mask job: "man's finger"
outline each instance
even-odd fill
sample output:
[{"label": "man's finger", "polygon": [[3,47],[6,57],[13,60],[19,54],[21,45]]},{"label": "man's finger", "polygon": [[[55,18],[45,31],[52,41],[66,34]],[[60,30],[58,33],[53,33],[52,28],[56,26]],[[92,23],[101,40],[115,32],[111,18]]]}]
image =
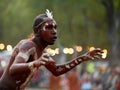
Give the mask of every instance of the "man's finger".
[{"label": "man's finger", "polygon": [[47,62],[40,61],[41,65],[45,65],[46,63]]},{"label": "man's finger", "polygon": [[91,60],[89,59],[93,60],[94,58],[94,57],[87,55],[86,56],[82,58],[85,60]]},{"label": "man's finger", "polygon": [[50,60],[48,58],[42,57],[41,56],[42,61],[48,62]]},{"label": "man's finger", "polygon": [[101,59],[101,57],[97,55],[93,56],[97,59]]}]

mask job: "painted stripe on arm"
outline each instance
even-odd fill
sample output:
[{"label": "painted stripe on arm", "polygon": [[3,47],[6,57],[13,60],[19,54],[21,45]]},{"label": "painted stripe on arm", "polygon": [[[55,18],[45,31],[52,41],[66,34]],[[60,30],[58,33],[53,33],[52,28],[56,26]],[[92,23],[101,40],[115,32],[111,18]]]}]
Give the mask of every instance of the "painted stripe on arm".
[{"label": "painted stripe on arm", "polygon": [[24,61],[27,61],[29,57],[26,53],[20,52],[18,53],[18,57],[22,57],[22,58],[26,60]]}]

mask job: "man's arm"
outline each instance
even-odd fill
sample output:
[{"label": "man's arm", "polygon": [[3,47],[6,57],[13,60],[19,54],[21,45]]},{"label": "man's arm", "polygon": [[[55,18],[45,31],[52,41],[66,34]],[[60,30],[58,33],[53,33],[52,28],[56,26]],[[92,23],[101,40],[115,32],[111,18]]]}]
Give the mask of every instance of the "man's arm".
[{"label": "man's arm", "polygon": [[97,50],[90,51],[81,56],[78,57],[64,64],[58,64],[48,63],[50,64],[46,65],[46,68],[52,72],[55,76],[58,76],[63,74],[69,71],[81,63],[85,61],[93,60],[96,59],[100,59],[100,57],[101,57],[103,52],[101,50],[95,49]]},{"label": "man's arm", "polygon": [[[32,47],[26,50],[25,49],[27,48],[24,48],[21,50],[19,52],[15,58],[15,59],[11,66],[10,65],[10,70],[9,71],[11,75],[17,75],[15,74],[19,75],[18,74],[20,75],[24,73],[24,72],[28,73],[26,72],[30,73],[31,71],[32,73],[42,65],[45,65],[49,63],[50,62],[51,63],[55,63],[55,61],[50,60],[52,61],[50,61],[46,59],[50,56],[49,55],[48,53],[43,53],[42,56],[37,59],[37,56],[36,53],[37,55],[36,50],[36,48],[34,47]],[[28,61],[31,55],[33,55],[31,56],[36,56],[36,57],[36,58],[34,57],[33,60],[32,59],[29,63]]]},{"label": "man's arm", "polygon": [[24,49],[24,47],[22,51],[20,48],[18,53],[15,57],[15,59],[11,66],[10,67],[10,71],[9,69],[10,74],[22,74],[24,72],[30,72],[30,69],[28,67],[29,62],[28,64],[27,62],[30,57],[30,55],[33,55],[35,51],[35,47],[31,47],[33,48],[30,48],[26,49],[28,48]]}]

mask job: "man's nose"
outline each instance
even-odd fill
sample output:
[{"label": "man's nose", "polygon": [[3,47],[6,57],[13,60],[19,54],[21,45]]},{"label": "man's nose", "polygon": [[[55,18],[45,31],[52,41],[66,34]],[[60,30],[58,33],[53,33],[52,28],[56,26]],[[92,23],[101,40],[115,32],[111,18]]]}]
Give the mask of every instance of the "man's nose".
[{"label": "man's nose", "polygon": [[52,32],[52,34],[57,34],[57,30],[55,29],[53,29]]}]

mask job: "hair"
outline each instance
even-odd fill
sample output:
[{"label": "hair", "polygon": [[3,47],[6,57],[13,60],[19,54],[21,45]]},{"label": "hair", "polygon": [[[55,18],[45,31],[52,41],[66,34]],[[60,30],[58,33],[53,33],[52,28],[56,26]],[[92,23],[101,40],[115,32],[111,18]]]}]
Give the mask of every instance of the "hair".
[{"label": "hair", "polygon": [[37,16],[36,16],[33,22],[32,28],[33,26],[34,33],[37,33],[37,31],[35,27],[39,24],[44,21],[44,18],[49,17],[45,14],[41,14]]}]

